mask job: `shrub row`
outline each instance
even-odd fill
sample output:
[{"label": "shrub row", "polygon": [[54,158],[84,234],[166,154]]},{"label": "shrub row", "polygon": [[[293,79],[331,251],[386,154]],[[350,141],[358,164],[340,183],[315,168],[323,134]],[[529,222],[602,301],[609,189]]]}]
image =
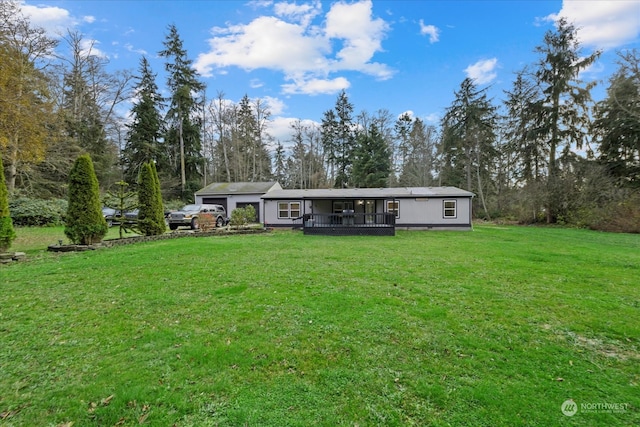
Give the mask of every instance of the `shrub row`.
[{"label": "shrub row", "polygon": [[68,202],[63,199],[57,199],[45,200],[21,197],[9,201],[10,214],[15,226],[52,226],[63,225],[67,210]]},{"label": "shrub row", "polygon": [[636,233],[640,233],[640,194],[635,194],[628,197],[624,200],[618,203],[612,204],[605,209],[600,210],[596,219],[590,224],[590,228],[597,230],[611,232]]}]

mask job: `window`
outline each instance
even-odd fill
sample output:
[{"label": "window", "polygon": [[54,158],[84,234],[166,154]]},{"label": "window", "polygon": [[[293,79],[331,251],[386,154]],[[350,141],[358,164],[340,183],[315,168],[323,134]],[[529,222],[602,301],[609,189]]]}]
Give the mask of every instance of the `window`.
[{"label": "window", "polygon": [[292,218],[297,218],[301,216],[301,202],[278,202],[278,218],[281,219]]},{"label": "window", "polygon": [[301,216],[300,202],[292,202],[289,204],[290,210],[290,217],[292,218],[296,218]]},{"label": "window", "polygon": [[333,201],[333,213],[335,214],[339,214],[343,213],[343,210],[352,210],[354,209],[353,205],[353,201]]},{"label": "window", "polygon": [[395,214],[395,218],[399,218],[399,201],[388,201],[386,202],[387,206],[387,212]]},{"label": "window", "polygon": [[457,216],[456,200],[444,200],[443,203],[443,217],[446,218],[456,218]]}]

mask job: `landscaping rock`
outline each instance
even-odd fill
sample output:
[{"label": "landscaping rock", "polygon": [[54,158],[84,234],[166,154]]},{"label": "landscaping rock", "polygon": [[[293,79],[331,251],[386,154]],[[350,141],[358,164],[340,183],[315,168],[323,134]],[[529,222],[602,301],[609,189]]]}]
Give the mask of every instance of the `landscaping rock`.
[{"label": "landscaping rock", "polygon": [[7,253],[0,253],[0,264],[6,264],[10,263],[14,261],[21,261],[26,259],[26,254],[23,252],[11,252]]},{"label": "landscaping rock", "polygon": [[48,245],[48,251],[59,252],[75,252],[91,250],[95,250],[99,248],[99,245],[76,245],[72,244],[68,245],[61,245],[56,244],[56,245]]}]

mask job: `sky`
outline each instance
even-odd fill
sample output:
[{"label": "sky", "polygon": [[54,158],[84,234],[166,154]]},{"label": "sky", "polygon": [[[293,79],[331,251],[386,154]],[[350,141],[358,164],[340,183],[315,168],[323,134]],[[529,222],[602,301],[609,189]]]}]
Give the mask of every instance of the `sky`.
[{"label": "sky", "polygon": [[599,82],[592,94],[595,100],[603,99],[609,78],[616,69],[617,52],[640,47],[640,0],[566,0],[562,1],[420,0],[303,1],[169,0],[25,0],[21,8],[33,24],[45,28],[52,37],[60,38],[69,31],[79,32],[87,42],[93,42],[93,53],[107,59],[110,71],[129,69],[137,73],[142,55],[146,56],[158,77],[157,84],[165,92],[164,60],[158,57],[170,25],[175,25],[189,57],[207,87],[206,95],[211,100],[221,93],[232,102],[237,102],[245,95],[252,99],[261,99],[271,111],[270,134],[286,145],[291,136],[289,125],[294,120],[319,123],[325,111],[333,108],[340,91],[345,90],[356,115],[363,111],[373,114],[386,109],[394,118],[406,113],[436,126],[464,79],[470,77],[498,106],[504,98],[504,91],[510,90],[516,72],[539,60],[534,48],[543,44],[544,35],[559,17],[564,17],[576,26],[584,55],[600,50],[602,54],[597,62],[581,74],[581,80]]}]

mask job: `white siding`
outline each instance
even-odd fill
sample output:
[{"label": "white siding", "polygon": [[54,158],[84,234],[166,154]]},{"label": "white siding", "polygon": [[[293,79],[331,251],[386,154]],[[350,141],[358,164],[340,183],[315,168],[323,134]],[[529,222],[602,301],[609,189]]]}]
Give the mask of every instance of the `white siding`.
[{"label": "white siding", "polygon": [[292,218],[278,218],[278,204],[281,202],[285,203],[296,202],[301,203],[301,210],[300,215],[311,212],[311,202],[294,199],[287,199],[277,200],[263,200],[264,204],[264,211],[263,221],[265,226],[282,227],[289,227],[302,224],[301,220],[295,221],[295,224]]},{"label": "white siding", "polygon": [[[426,228],[434,226],[438,228],[447,228],[447,226],[458,229],[463,225],[470,225],[471,221],[470,217],[471,213],[470,204],[472,199],[468,198],[427,198],[397,199],[400,203],[400,216],[396,220],[396,226],[401,227],[404,225],[409,225],[413,228]],[[446,200],[456,200],[456,218],[448,218],[444,217],[443,202]]]}]

